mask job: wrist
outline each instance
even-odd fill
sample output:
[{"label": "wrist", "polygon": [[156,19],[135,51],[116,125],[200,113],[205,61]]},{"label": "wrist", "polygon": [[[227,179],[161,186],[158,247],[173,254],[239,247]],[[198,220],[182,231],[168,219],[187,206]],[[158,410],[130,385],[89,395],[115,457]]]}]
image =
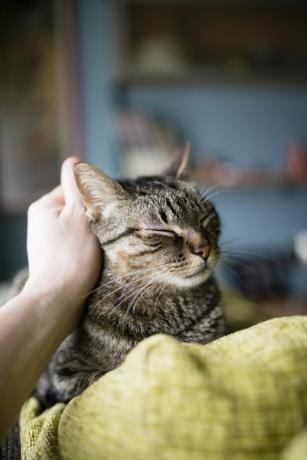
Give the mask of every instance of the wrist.
[{"label": "wrist", "polygon": [[35,282],[30,278],[19,295],[25,302],[41,323],[43,328],[54,329],[55,334],[60,336],[63,338],[75,329],[81,317],[81,310],[82,302],[80,298],[78,302],[70,298],[65,292],[65,286],[58,285],[54,286],[51,286],[47,283]]}]

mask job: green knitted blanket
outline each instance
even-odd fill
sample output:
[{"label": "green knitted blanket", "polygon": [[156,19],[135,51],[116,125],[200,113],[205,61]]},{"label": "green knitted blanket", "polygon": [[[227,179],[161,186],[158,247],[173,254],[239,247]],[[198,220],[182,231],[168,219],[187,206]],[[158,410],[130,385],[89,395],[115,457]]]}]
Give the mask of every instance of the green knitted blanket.
[{"label": "green knitted blanket", "polygon": [[130,353],[122,366],[106,375],[67,405],[59,404],[41,414],[37,402],[32,398],[24,405],[21,416],[22,459],[27,460],[100,460],[239,460],[243,459],[254,460],[302,460],[307,458],[307,435],[304,431],[307,420],[307,317],[290,317],[271,320],[222,338],[205,346],[178,343],[174,338],[163,336],[154,336],[142,342]]}]

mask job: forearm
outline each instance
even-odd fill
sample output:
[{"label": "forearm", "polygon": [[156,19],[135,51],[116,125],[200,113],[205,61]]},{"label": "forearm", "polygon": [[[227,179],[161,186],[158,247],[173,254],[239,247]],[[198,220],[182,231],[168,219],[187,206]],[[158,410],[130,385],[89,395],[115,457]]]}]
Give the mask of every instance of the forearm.
[{"label": "forearm", "polygon": [[[47,365],[52,355],[76,322],[72,320],[69,305],[65,306],[65,300],[59,291],[41,292],[30,289],[26,289],[0,309],[0,367],[1,371],[0,386],[0,438],[3,436],[15,419],[23,403],[30,395],[41,373]],[[62,310],[67,307],[67,311],[64,315]]]}]

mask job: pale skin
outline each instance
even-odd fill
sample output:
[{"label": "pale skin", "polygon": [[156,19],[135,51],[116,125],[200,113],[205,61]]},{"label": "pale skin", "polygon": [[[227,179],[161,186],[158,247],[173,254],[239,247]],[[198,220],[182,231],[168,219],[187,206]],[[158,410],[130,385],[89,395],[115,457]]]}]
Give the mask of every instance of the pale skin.
[{"label": "pale skin", "polygon": [[94,286],[101,269],[101,252],[95,236],[91,233],[84,209],[74,178],[73,167],[79,160],[75,157],[71,157],[63,162],[61,174],[61,185],[31,205],[28,212],[28,225],[27,244],[29,271],[29,278],[21,293],[0,308],[0,439],[4,436],[17,417],[22,405],[30,395],[41,373],[62,341],[77,325],[81,317],[86,298]]}]

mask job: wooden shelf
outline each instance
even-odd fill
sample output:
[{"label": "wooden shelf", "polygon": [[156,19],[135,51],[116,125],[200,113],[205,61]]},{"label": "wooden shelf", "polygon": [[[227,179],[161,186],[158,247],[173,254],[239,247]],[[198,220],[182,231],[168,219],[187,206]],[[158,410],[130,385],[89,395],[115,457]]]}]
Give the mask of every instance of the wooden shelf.
[{"label": "wooden shelf", "polygon": [[307,76],[293,76],[281,77],[277,75],[235,75],[218,73],[214,74],[203,71],[188,71],[180,74],[152,74],[140,72],[123,72],[117,79],[119,85],[126,88],[133,87],[190,87],[234,86],[275,86],[300,86],[307,87]]},{"label": "wooden shelf", "polygon": [[165,1],[157,0],[123,0],[119,2],[123,32],[120,40],[123,68],[117,80],[123,87],[140,86],[148,87],[232,85],[307,86],[306,49],[305,45],[307,37],[307,8],[301,2],[293,1],[256,0],[250,4],[241,0],[200,1],[174,0]]},{"label": "wooden shelf", "polygon": [[307,189],[307,181],[301,181],[295,180],[285,175],[267,175],[262,178],[258,177],[253,180],[246,180],[238,178],[238,180],[231,183],[231,181],[226,179],[225,180],[217,178],[213,180],[209,180],[198,172],[192,170],[190,174],[191,179],[200,184],[203,184],[209,188],[218,184],[217,189],[224,189],[238,191],[246,191],[250,190],[257,191],[257,190],[262,191],[278,190],[288,192],[297,191]]},{"label": "wooden shelf", "polygon": [[[139,5],[145,4],[146,5],[151,4],[158,5],[156,4],[169,5],[176,5],[181,4],[207,6],[222,6],[226,7],[233,6],[231,7],[240,6],[246,6],[247,3],[246,0],[182,0],[117,0],[119,4],[134,5],[134,4]],[[255,6],[253,7],[262,6],[270,6],[275,7],[277,6],[302,7],[302,0],[252,0],[248,6]]]}]

